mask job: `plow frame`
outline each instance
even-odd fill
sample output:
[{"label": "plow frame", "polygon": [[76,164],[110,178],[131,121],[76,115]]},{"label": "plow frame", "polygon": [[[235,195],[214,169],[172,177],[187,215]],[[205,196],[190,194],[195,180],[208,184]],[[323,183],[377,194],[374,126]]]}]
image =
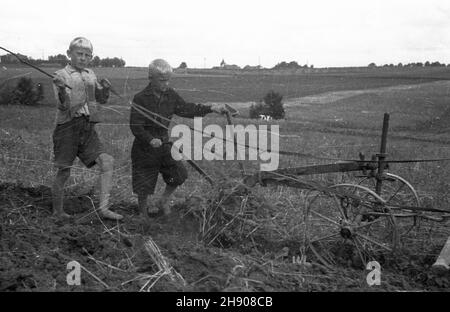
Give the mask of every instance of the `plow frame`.
[{"label": "plow frame", "polygon": [[[320,219],[320,224],[328,222],[327,226],[317,232],[325,231],[332,232],[325,235],[319,240],[333,237],[352,241],[363,263],[367,263],[374,253],[380,250],[391,252],[396,252],[401,244],[401,239],[411,231],[417,224],[419,219],[425,219],[438,222],[447,220],[450,216],[450,211],[426,207],[421,207],[419,195],[412,185],[405,179],[395,174],[387,172],[389,164],[386,151],[389,122],[389,114],[385,114],[381,137],[380,152],[372,157],[370,161],[366,161],[364,155],[360,154],[360,161],[346,161],[330,164],[285,168],[272,171],[260,171],[254,174],[243,174],[243,181],[246,186],[252,187],[258,184],[262,186],[273,185],[280,185],[309,191],[305,204],[304,218],[305,228],[305,247],[310,249],[323,264],[330,267],[330,262],[320,255],[320,251],[325,249],[314,245],[319,241],[313,238],[315,220]],[[313,181],[301,181],[299,176],[318,175],[332,173],[358,172],[362,172],[359,183],[348,183],[333,185],[327,185]],[[389,188],[394,185],[395,192]]]}]

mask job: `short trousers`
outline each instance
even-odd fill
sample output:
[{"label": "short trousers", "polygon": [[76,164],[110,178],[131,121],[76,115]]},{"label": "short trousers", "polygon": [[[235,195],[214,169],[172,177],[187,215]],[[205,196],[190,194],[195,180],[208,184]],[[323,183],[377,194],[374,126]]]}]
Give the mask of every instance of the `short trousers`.
[{"label": "short trousers", "polygon": [[184,183],[188,176],[187,170],[181,161],[173,160],[171,153],[171,144],[165,144],[158,148],[147,147],[143,147],[136,138],[133,143],[131,154],[132,164],[132,179],[133,193],[141,195],[149,195],[154,193],[159,173],[161,173],[165,183],[171,186],[178,186]]},{"label": "short trousers", "polygon": [[74,160],[77,156],[82,161],[85,166],[89,168],[95,165],[97,157],[104,152],[103,147],[95,130],[95,123],[89,122],[89,117],[83,116],[81,117],[76,117],[66,123],[57,125],[53,133],[54,155],[54,161],[57,168],[60,169],[66,168],[72,166]]}]

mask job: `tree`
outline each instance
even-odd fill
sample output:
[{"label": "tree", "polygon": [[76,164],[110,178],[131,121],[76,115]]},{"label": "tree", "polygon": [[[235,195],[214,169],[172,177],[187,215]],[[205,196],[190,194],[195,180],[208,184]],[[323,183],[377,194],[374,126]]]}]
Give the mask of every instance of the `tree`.
[{"label": "tree", "polygon": [[260,115],[268,115],[275,119],[281,119],[285,117],[285,112],[282,101],[283,97],[282,95],[274,91],[270,91],[264,96],[263,100],[258,103],[251,106],[249,112],[249,117],[255,119],[260,118]]},{"label": "tree", "polygon": [[0,97],[0,104],[10,104],[33,105],[37,105],[44,99],[43,92],[43,86],[39,83],[34,86],[32,79],[27,77],[23,77],[19,79],[19,80],[15,88],[5,88],[1,90]]},{"label": "tree", "polygon": [[284,61],[282,61],[273,67],[272,69],[279,70],[295,69],[299,69],[302,68],[296,61],[292,61],[288,63]]},{"label": "tree", "polygon": [[[0,62],[4,64],[15,64],[21,62],[13,55],[8,53],[8,54],[0,56]],[[28,56],[17,53],[17,56],[21,59],[27,61],[29,61],[29,57]]]},{"label": "tree", "polygon": [[283,96],[277,92],[271,91],[264,97],[264,102],[268,110],[269,115],[273,117],[271,118],[277,119],[281,119],[285,117],[285,113],[282,102]]},{"label": "tree", "polygon": [[254,119],[259,119],[260,117],[260,115],[266,115],[268,114],[265,106],[262,101],[259,102],[255,104],[252,104],[249,110],[249,118]]},{"label": "tree", "polygon": [[180,69],[186,69],[187,67],[187,66],[186,62],[182,62],[179,66]]},{"label": "tree", "polygon": [[116,61],[118,65],[118,67],[124,67],[126,63],[122,58],[115,58]]},{"label": "tree", "polygon": [[373,62],[368,65],[369,68],[374,68],[378,66]]},{"label": "tree", "polygon": [[295,61],[291,61],[288,65],[289,68],[299,68],[302,66],[298,66],[300,65]]},{"label": "tree", "polygon": [[94,67],[124,67],[126,63],[125,62],[122,58],[115,57],[113,58],[109,58],[109,57],[101,59],[100,57],[96,56],[92,59],[91,64],[91,66]]},{"label": "tree", "polygon": [[99,67],[100,65],[101,60],[100,60],[99,56],[96,55],[96,57],[95,55],[91,62],[91,66],[94,67]]},{"label": "tree", "polygon": [[60,54],[53,56],[49,56],[48,58],[48,62],[52,63],[56,63],[61,65],[62,66],[66,66],[69,61],[66,55]]},{"label": "tree", "polygon": [[439,63],[441,62],[436,61],[430,64],[431,67],[439,67],[444,65],[444,66],[446,65]]}]

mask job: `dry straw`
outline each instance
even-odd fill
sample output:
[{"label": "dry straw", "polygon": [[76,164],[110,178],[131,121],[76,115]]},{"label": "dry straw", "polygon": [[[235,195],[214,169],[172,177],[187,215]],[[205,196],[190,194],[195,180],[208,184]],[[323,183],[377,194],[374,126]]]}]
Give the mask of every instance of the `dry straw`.
[{"label": "dry straw", "polygon": [[162,277],[167,276],[169,277],[171,281],[175,283],[182,288],[186,286],[186,283],[183,277],[169,264],[167,260],[162,254],[160,250],[156,244],[151,237],[145,237],[144,247],[145,249],[159,270],[154,274],[142,274],[137,278],[140,280],[146,280],[146,281],[139,291],[150,291],[153,287]]}]

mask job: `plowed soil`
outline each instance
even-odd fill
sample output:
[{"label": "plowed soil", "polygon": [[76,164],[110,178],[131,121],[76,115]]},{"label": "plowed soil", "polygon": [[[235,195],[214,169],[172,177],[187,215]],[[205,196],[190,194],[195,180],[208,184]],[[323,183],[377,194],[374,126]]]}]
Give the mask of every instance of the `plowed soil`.
[{"label": "plowed soil", "polygon": [[[450,286],[449,274],[437,276],[431,272],[430,267],[439,251],[439,246],[434,246],[434,254],[424,255],[405,254],[396,257],[386,256],[382,258],[381,285],[369,287],[365,279],[369,271],[352,261],[352,255],[342,248],[334,255],[342,261],[331,270],[313,262],[302,265],[294,262],[296,242],[271,242],[263,238],[258,242],[238,241],[225,248],[206,244],[199,240],[199,224],[193,215],[186,213],[188,207],[196,204],[188,201],[177,205],[169,218],[157,218],[146,224],[139,217],[136,206],[126,202],[113,205],[112,209],[124,215],[124,221],[119,223],[99,219],[92,208],[93,204],[88,196],[67,195],[65,210],[73,215],[73,219],[66,221],[56,220],[51,214],[50,190],[46,187],[29,188],[14,184],[1,184],[0,189],[0,291],[138,291],[142,289],[154,291],[330,291],[341,290],[345,291],[448,290]],[[150,237],[157,245],[169,270],[156,280],[155,275],[160,269],[144,246]],[[81,264],[81,286],[68,286],[66,277],[68,273],[67,264],[74,260]]]}]

